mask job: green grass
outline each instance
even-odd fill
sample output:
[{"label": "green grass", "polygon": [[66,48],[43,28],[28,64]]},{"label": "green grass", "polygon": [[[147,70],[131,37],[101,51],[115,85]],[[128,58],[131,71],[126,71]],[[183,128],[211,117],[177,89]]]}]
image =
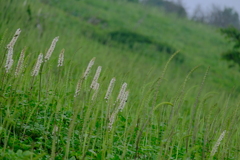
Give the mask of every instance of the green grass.
[{"label": "green grass", "polygon": [[[6,1],[0,0],[0,53],[1,66],[0,105],[0,153],[2,159],[168,159],[238,159],[240,155],[239,137],[240,132],[239,127],[239,74],[238,69],[228,69],[228,64],[220,59],[220,53],[230,48],[215,29],[183,19],[179,19],[173,15],[167,15],[158,9],[127,2],[116,2],[108,0],[99,1],[95,0],[69,1],[24,1],[20,0]],[[52,40],[56,36],[60,37],[52,56],[49,61],[43,63],[40,74],[36,77],[30,76],[36,63],[37,58],[40,53],[46,54]],[[5,69],[7,46],[17,28],[21,28],[22,31],[14,47],[13,59],[14,63],[8,74]],[[119,101],[116,101],[123,82],[127,82],[128,99],[122,112],[118,111]],[[97,66],[102,66],[102,70],[98,81],[99,87],[96,98],[92,99],[96,91],[90,88]],[[19,77],[14,75],[20,53],[26,46],[24,68]],[[104,99],[110,80],[116,78],[115,86],[109,100]],[[94,56],[96,60],[86,80],[82,78],[89,62]],[[57,67],[59,52],[65,48],[65,58],[63,67]],[[226,133],[215,153],[212,157],[211,152],[220,136],[226,129]],[[74,97],[76,87],[81,79],[81,88],[78,96]],[[175,51],[180,50],[179,54],[169,53],[166,48],[161,50],[160,47],[168,47]],[[125,33],[117,36],[133,35],[125,38],[113,37],[112,33]],[[88,22],[94,17],[101,22],[94,25]],[[108,128],[111,118],[115,116],[112,128]]]}]

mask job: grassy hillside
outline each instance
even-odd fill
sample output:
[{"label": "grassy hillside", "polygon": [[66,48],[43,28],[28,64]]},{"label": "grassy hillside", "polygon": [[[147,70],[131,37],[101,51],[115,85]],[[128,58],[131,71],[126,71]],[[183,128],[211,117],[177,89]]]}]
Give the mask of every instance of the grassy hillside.
[{"label": "grassy hillside", "polygon": [[[157,8],[153,8],[134,3],[109,0],[64,0],[60,1],[36,0],[29,1],[17,0],[8,1],[0,0],[0,57],[1,63],[0,122],[0,152],[2,157],[6,159],[63,159],[128,159],[217,159],[221,158],[230,159],[237,159],[239,155],[239,126],[238,95],[240,87],[238,82],[240,75],[238,69],[228,69],[228,64],[220,59],[220,54],[230,47],[216,29],[192,22],[186,19],[180,19],[173,15],[168,15]],[[49,61],[42,64],[40,74],[36,76],[30,76],[40,53],[46,54],[53,38],[58,36],[59,40]],[[7,73],[5,68],[6,56],[9,51],[6,47],[18,27],[22,31],[14,47],[13,58],[14,62],[11,70]],[[14,76],[22,48],[26,48],[24,66],[21,76]],[[95,88],[89,88],[98,65],[102,66],[102,71],[98,80],[99,89]],[[110,80],[114,77],[117,79],[112,95],[108,101],[104,100]],[[97,58],[88,78],[82,78],[87,67],[89,62],[93,57]],[[57,67],[59,54],[64,47],[65,51],[64,62],[64,67]],[[116,101],[123,82],[127,82],[127,89],[121,99]],[[216,146],[220,134],[225,135],[220,146]],[[79,95],[74,96],[77,84],[81,84]],[[119,107],[126,101],[126,105],[121,113]],[[128,90],[129,95],[127,100],[123,98]],[[171,57],[177,50],[179,53]],[[216,154],[212,151],[217,148]],[[109,128],[111,121],[113,126]]]},{"label": "grassy hillside", "polygon": [[[209,66],[211,67],[209,80],[212,86],[219,88],[220,85],[225,90],[231,91],[234,87],[240,88],[237,82],[239,76],[238,71],[228,69],[226,63],[220,59],[220,54],[227,49],[226,43],[216,30],[211,28],[182,19],[178,19],[172,15],[168,16],[154,8],[150,8],[135,4],[119,2],[103,1],[71,1],[71,3],[64,1],[57,2],[53,1],[42,3],[38,1],[23,5],[24,1],[17,4],[13,3],[8,5],[9,8],[2,6],[7,12],[3,14],[4,21],[2,21],[1,28],[2,34],[8,27],[12,32],[19,27],[24,30],[28,30],[25,41],[22,42],[23,46],[27,43],[32,41],[33,38],[42,43],[40,45],[36,43],[29,46],[28,47],[44,50],[52,37],[60,34],[62,41],[58,41],[70,52],[81,52],[78,46],[86,41],[90,41],[100,46],[105,46],[105,47],[118,50],[124,54],[133,56],[145,55],[153,64],[159,65],[166,56],[162,51],[151,44],[158,44],[163,47],[166,46],[172,48],[168,54],[172,54],[173,51],[180,50],[180,63],[178,67],[182,67],[179,73],[183,72],[186,74],[189,70],[197,65],[202,65],[199,78],[203,75],[205,69]],[[133,47],[129,47],[126,43],[120,43],[110,36],[114,32],[121,32],[134,33],[146,37],[152,41],[148,46],[141,43],[136,42]],[[14,16],[8,11],[12,9],[17,10],[20,14]],[[96,55],[91,50],[91,57]],[[64,43],[64,39],[68,39],[68,43]],[[7,6],[7,2],[1,1]],[[29,34],[33,37],[27,37]],[[82,48],[87,45],[81,45]],[[81,54],[75,54],[76,57]],[[95,47],[92,44],[91,48]],[[70,48],[69,44],[72,44]],[[127,52],[134,53],[129,54]]]}]

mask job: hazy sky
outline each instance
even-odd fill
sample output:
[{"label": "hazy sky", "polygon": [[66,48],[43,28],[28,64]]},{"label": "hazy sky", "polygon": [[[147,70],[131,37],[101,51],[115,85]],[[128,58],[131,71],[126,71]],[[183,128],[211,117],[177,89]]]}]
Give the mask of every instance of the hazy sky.
[{"label": "hazy sky", "polygon": [[[189,14],[193,13],[194,10],[198,4],[200,4],[203,10],[207,10],[211,9],[212,5],[212,4],[216,4],[216,5],[221,7],[224,8],[224,6],[229,7],[231,7],[235,9],[238,13],[240,16],[240,0],[182,0],[182,2],[187,10]],[[173,0],[175,1],[177,0]]]}]

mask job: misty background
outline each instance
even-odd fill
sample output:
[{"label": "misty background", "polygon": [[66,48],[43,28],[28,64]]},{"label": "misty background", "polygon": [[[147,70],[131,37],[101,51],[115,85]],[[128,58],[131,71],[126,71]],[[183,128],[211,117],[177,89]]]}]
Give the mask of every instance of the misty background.
[{"label": "misty background", "polygon": [[[223,9],[224,7],[228,7],[232,8],[238,12],[239,15],[240,11],[240,1],[238,0],[182,0],[182,2],[186,9],[188,14],[191,15],[193,14],[196,7],[200,5],[201,6],[203,10],[207,11],[211,9],[212,5],[216,5]],[[177,0],[173,0],[173,2],[177,2]]]},{"label": "misty background", "polygon": [[235,28],[240,29],[240,22],[239,18],[240,8],[240,1],[234,0],[180,0],[129,0],[127,1],[137,2],[141,3],[145,5],[150,5],[161,8],[168,13],[172,13],[177,15],[178,16],[183,18],[187,18],[192,20],[198,22],[211,25],[217,27],[221,27],[225,28],[230,26]]}]

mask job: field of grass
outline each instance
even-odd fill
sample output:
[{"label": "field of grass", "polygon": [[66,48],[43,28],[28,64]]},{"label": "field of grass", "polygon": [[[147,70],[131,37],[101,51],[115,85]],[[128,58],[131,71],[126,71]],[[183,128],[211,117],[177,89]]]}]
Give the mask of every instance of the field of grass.
[{"label": "field of grass", "polygon": [[[8,1],[0,0],[0,73],[1,77],[0,92],[0,153],[1,159],[11,160],[30,159],[127,159],[235,159],[239,159],[240,155],[239,103],[240,75],[237,68],[228,69],[228,64],[220,59],[220,54],[231,47],[226,42],[216,29],[192,22],[186,19],[179,19],[173,15],[168,15],[159,9],[128,2],[109,0],[64,0],[60,1],[54,0],[14,0]],[[64,53],[63,65],[59,67],[59,59]],[[22,29],[19,35],[14,34],[18,28]],[[13,38],[18,38],[13,46]],[[52,41],[59,35],[59,40]]]}]

